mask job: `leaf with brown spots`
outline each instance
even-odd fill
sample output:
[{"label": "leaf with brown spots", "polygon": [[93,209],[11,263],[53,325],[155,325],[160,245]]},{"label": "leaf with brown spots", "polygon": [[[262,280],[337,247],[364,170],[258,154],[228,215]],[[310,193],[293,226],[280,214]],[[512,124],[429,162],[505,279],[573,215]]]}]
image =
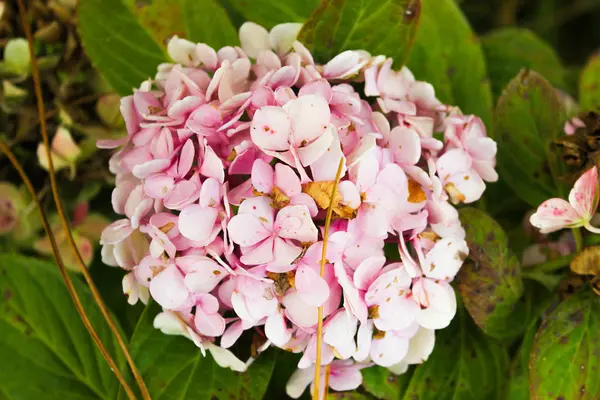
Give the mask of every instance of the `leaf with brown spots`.
[{"label": "leaf with brown spots", "polygon": [[532,399],[561,398],[570,400],[583,399],[600,399],[600,381],[598,377],[600,373],[600,297],[595,295],[589,288],[584,287],[556,307],[552,313],[544,320],[537,333],[530,359],[530,394]]},{"label": "leaf with brown spots", "polygon": [[497,169],[499,174],[517,195],[532,206],[536,207],[549,198],[562,196],[564,188],[558,179],[563,173],[558,153],[551,151],[550,143],[562,134],[563,112],[561,104],[552,85],[536,72],[528,70],[523,70],[510,82],[498,100],[494,117],[493,137],[497,142],[498,149],[497,158]]},{"label": "leaf with brown spots", "polygon": [[460,303],[457,314],[449,327],[435,332],[436,340],[433,352],[423,364],[417,366],[405,392],[398,398],[404,400],[483,400],[503,399],[508,369],[508,355],[506,349],[496,340],[487,336],[477,328]]},{"label": "leaf with brown spots", "polygon": [[421,14],[422,0],[324,0],[307,20],[299,34],[299,40],[310,49],[318,62],[326,62],[345,50],[365,50],[374,55],[382,54],[394,59],[395,67],[399,68],[406,62],[414,40]]},{"label": "leaf with brown spots", "polygon": [[[303,192],[304,192],[314,199],[318,207],[327,210],[331,204],[334,185],[334,181],[320,181],[318,182],[310,182],[303,185]],[[341,203],[342,199],[340,192],[337,189],[333,200],[334,204],[333,209],[334,217],[346,219],[352,219],[356,217],[357,211]]]},{"label": "leaf with brown spots", "polygon": [[[166,48],[169,39],[174,35],[181,37],[185,37],[186,35],[183,29],[183,20],[181,7],[179,2],[170,0],[153,0],[149,4],[133,5],[133,10],[142,26],[144,27],[157,43]],[[165,18],[166,13],[170,16]]]},{"label": "leaf with brown spots", "polygon": [[464,208],[459,211],[460,218],[466,233],[466,238],[469,249],[469,257],[459,272],[456,281],[458,290],[467,309],[476,323],[483,331],[492,336],[500,339],[507,338],[513,338],[520,335],[526,327],[527,320],[527,313],[523,302],[519,301],[523,293],[523,282],[521,276],[520,265],[516,257],[509,251],[507,236],[499,224],[483,211],[473,208]]}]

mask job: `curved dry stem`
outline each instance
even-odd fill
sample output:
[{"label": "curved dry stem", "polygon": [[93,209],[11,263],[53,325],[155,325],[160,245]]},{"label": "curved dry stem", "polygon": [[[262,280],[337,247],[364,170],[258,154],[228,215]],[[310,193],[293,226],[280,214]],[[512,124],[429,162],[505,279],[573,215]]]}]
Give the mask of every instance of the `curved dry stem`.
[{"label": "curved dry stem", "polygon": [[[331,195],[331,201],[327,211],[324,230],[323,239],[322,251],[320,263],[320,276],[324,278],[325,270],[327,246],[329,233],[329,229],[331,224],[334,203],[333,199],[334,199],[337,191],[337,187],[341,178],[341,173],[344,163],[344,158],[342,157],[339,162]],[[321,354],[323,337],[322,333],[323,327],[323,306],[318,306],[318,313],[317,337],[316,350],[316,360],[314,380],[313,400],[319,400],[319,390],[321,362]],[[326,383],[325,391],[327,391],[329,373],[329,365],[327,366]]]},{"label": "curved dry stem", "polygon": [[19,174],[30,194],[38,210],[45,231],[50,241],[54,258],[63,279],[77,311],[81,318],[84,325],[97,346],[100,352],[123,387],[129,399],[135,400],[136,398],[131,388],[127,383],[115,362],[104,346],[87,315],[71,280],[66,270],[54,236],[47,218],[40,203],[34,188],[21,165],[6,144],[0,139],[0,151],[5,154]]},{"label": "curved dry stem", "polygon": [[22,0],[18,0],[18,4],[21,21],[29,46],[32,74],[40,123],[40,129],[42,136],[48,162],[51,187],[54,199],[62,227],[66,234],[67,241],[77,261],[86,281],[99,308],[110,329],[117,341],[124,354],[142,394],[142,397],[147,400],[152,399],[143,379],[133,360],[123,339],[107,309],[96,286],[95,285],[79,252],[73,238],[69,223],[64,211],[57,185],[47,130],[45,115],[45,109],[38,66],[34,51],[31,29],[26,17],[26,11]]}]

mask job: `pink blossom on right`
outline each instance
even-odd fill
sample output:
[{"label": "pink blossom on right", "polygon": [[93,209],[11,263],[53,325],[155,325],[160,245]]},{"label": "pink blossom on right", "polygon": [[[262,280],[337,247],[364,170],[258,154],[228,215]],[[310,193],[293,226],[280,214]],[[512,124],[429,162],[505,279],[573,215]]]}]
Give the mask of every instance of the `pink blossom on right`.
[{"label": "pink blossom on right", "polygon": [[539,229],[544,234],[554,232],[566,228],[573,228],[584,227],[590,231],[596,233],[600,233],[600,229],[594,227],[590,225],[590,221],[597,209],[599,199],[598,194],[599,190],[598,185],[598,172],[595,166],[583,174],[576,182],[569,195],[569,201],[558,198],[553,198],[544,202],[538,207],[537,212],[532,215],[530,219],[531,224]]}]

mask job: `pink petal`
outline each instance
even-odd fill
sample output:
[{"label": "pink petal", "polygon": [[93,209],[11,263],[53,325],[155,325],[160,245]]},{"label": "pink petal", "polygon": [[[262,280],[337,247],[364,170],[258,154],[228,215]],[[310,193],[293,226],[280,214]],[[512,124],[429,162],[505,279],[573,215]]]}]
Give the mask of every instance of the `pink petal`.
[{"label": "pink petal", "polygon": [[317,229],[313,222],[307,207],[303,206],[288,206],[280,210],[275,221],[275,229],[279,237],[291,239],[295,239],[301,242],[317,242],[318,233]]},{"label": "pink petal", "polygon": [[574,186],[569,195],[569,202],[580,217],[587,221],[594,215],[598,207],[598,201],[599,197],[598,192],[598,172],[596,167],[594,166],[583,174],[575,183]]},{"label": "pink petal", "polygon": [[267,318],[265,325],[265,334],[270,341],[274,344],[279,347],[283,347],[291,338],[291,331],[287,328],[285,320],[283,316],[279,311]]},{"label": "pink petal", "polygon": [[282,303],[285,308],[286,316],[296,324],[302,327],[313,327],[317,322],[318,312],[317,307],[307,305],[297,291],[293,290],[287,291],[282,300]]},{"label": "pink petal", "polygon": [[164,206],[167,208],[176,210],[181,209],[189,205],[197,200],[200,193],[196,184],[191,181],[180,181],[174,185],[173,189],[167,194],[163,201]]},{"label": "pink petal", "polygon": [[295,281],[296,289],[304,301],[308,304],[314,306],[320,306],[329,298],[329,287],[326,281],[313,269],[307,266],[301,266],[296,270]]},{"label": "pink petal", "polygon": [[220,345],[226,349],[234,345],[235,343],[243,333],[243,327],[241,321],[236,321],[228,327],[222,335]]},{"label": "pink petal", "polygon": [[[184,280],[186,286],[191,293],[208,293],[214,289],[226,274],[226,271],[221,267],[214,263],[216,265],[211,268],[196,269],[198,270],[187,274]],[[181,256],[176,261],[179,265]]]},{"label": "pink petal", "polygon": [[149,196],[156,199],[161,199],[165,197],[171,190],[174,186],[175,182],[174,178],[162,173],[158,173],[149,176],[144,182],[144,192]]},{"label": "pink petal", "polygon": [[194,145],[192,140],[188,139],[184,145],[179,156],[177,171],[179,177],[184,177],[190,170],[193,164],[194,160],[195,152]]},{"label": "pink petal", "polygon": [[305,193],[299,193],[291,198],[289,205],[302,205],[307,207],[309,211],[312,218],[316,217],[319,211],[314,199]]},{"label": "pink petal", "polygon": [[[341,173],[342,178],[345,174],[347,169],[346,160],[342,151],[338,134],[333,125],[330,125],[329,130],[331,129],[332,139],[325,153],[319,156],[317,160],[311,163],[311,169],[314,181],[321,181],[334,180],[336,175],[340,160],[343,159],[344,161]],[[305,149],[298,149],[299,153],[305,157],[307,156],[300,151]],[[319,142],[320,139],[314,142]]]},{"label": "pink petal", "polygon": [[438,159],[436,165],[439,176],[441,180],[446,180],[449,176],[454,174],[454,173],[466,171],[470,169],[472,164],[470,156],[462,149],[457,148],[449,150]]},{"label": "pink petal", "polygon": [[207,178],[204,182],[201,187],[199,195],[199,204],[203,207],[213,207],[218,208],[222,198],[221,193],[221,185],[217,179],[211,178]]},{"label": "pink petal", "polygon": [[118,243],[124,240],[131,235],[134,230],[131,226],[129,219],[121,219],[114,222],[108,226],[104,229],[101,235],[101,243],[104,245],[110,245]]},{"label": "pink petal", "polygon": [[258,147],[269,150],[283,151],[289,149],[289,139],[291,128],[290,118],[284,110],[278,107],[270,106],[265,106],[256,111],[253,118],[250,132],[252,140]]},{"label": "pink petal", "polygon": [[375,364],[385,367],[390,367],[400,362],[407,354],[409,347],[409,339],[395,335],[391,332],[387,332],[383,338],[379,339],[373,339],[371,346],[370,353],[372,359]]},{"label": "pink petal", "polygon": [[190,297],[186,287],[185,288],[183,277],[176,267],[170,266],[165,269],[153,278],[152,279],[149,286],[152,298],[164,308],[169,309],[177,309],[185,305],[188,301]]},{"label": "pink petal", "polygon": [[454,237],[449,237],[438,240],[433,248],[427,253],[424,264],[422,266],[423,273],[428,277],[433,279],[448,280],[452,280],[462,265],[469,252],[466,241],[462,239]]},{"label": "pink petal", "polygon": [[299,92],[299,96],[312,95],[316,95],[322,97],[325,101],[329,103],[331,99],[332,95],[332,91],[331,86],[328,81],[324,79],[318,80],[305,85],[301,88]]},{"label": "pink petal", "polygon": [[206,314],[201,308],[197,307],[196,310],[194,320],[197,331],[202,335],[212,337],[216,337],[222,335],[225,329],[225,321],[223,317],[218,313],[210,314]]},{"label": "pink petal", "polygon": [[209,178],[214,178],[223,184],[224,180],[224,168],[223,164],[221,160],[210,146],[207,146],[204,156],[204,159],[200,168],[200,173],[205,176]]},{"label": "pink petal", "polygon": [[170,165],[171,161],[168,159],[155,159],[133,166],[132,171],[134,176],[140,179],[144,179],[150,175],[154,173],[160,172],[166,169]]},{"label": "pink petal", "polygon": [[386,260],[384,256],[373,256],[375,257],[370,257],[361,262],[355,271],[353,279],[355,284],[358,289],[363,290],[367,290],[371,284],[377,277],[384,265]]},{"label": "pink petal", "polygon": [[[297,148],[298,156],[303,166],[308,166],[316,162],[322,156],[326,153],[333,140],[336,133],[334,125],[329,125],[315,141],[305,146]],[[335,168],[336,172],[337,168]]]},{"label": "pink petal", "polygon": [[292,197],[300,194],[302,190],[300,180],[294,171],[288,166],[284,164],[275,164],[275,185],[285,193],[287,197]]},{"label": "pink petal", "polygon": [[202,242],[206,242],[211,237],[218,214],[218,210],[211,207],[205,208],[197,204],[186,206],[180,213],[178,223],[178,227],[182,235],[191,240]]},{"label": "pink petal", "polygon": [[540,232],[544,234],[554,232],[569,227],[581,226],[584,222],[575,209],[571,205],[570,203],[562,199],[554,198],[544,202],[538,207],[537,212],[530,217],[530,221],[532,225],[540,229]]},{"label": "pink petal", "polygon": [[264,264],[268,263],[272,261],[274,257],[274,238],[268,238],[263,241],[256,244],[258,245],[248,248],[243,251],[243,255],[240,257],[240,261],[247,265],[257,265]]},{"label": "pink petal", "polygon": [[425,278],[416,283],[414,287],[414,293],[421,297],[418,293],[420,291],[424,292],[429,303],[427,307],[421,309],[418,317],[418,321],[421,326],[428,329],[442,329],[448,326],[456,313],[457,304],[454,291],[448,283],[437,283],[432,280]]},{"label": "pink petal", "polygon": [[290,265],[301,255],[302,251],[300,247],[293,244],[283,239],[277,237],[274,239],[273,254],[273,259],[269,262],[268,266],[268,270],[274,271],[281,270],[281,267],[286,267]]},{"label": "pink petal", "polygon": [[237,214],[250,214],[254,216],[260,220],[265,226],[269,230],[272,228],[274,219],[274,211],[270,204],[270,200],[263,196],[258,197],[250,198],[241,203]]},{"label": "pink petal", "polygon": [[271,166],[265,161],[261,159],[256,159],[252,167],[251,180],[252,178],[252,185],[254,189],[262,193],[269,194],[273,189],[273,170]]},{"label": "pink petal", "polygon": [[394,153],[396,161],[402,164],[414,165],[418,162],[421,156],[421,144],[419,135],[412,129],[402,126],[398,126],[390,131],[389,147]]},{"label": "pink petal", "polygon": [[326,100],[319,96],[313,95],[306,95],[285,104],[284,108],[289,115],[294,135],[294,144],[298,146],[305,142],[310,142],[321,136],[329,124],[330,120],[330,111],[329,106]]},{"label": "pink petal", "polygon": [[358,319],[361,323],[365,323],[368,316],[368,312],[366,304],[358,290],[350,279],[342,263],[337,261],[334,265],[335,275],[343,290],[344,298],[344,307],[350,310]]},{"label": "pink petal", "polygon": [[257,244],[271,235],[271,232],[267,228],[256,216],[248,214],[239,214],[230,219],[228,226],[229,235],[232,241],[242,246],[251,246]]},{"label": "pink petal", "polygon": [[347,367],[341,368],[336,368],[332,364],[332,368],[335,368],[334,371],[331,375],[329,379],[329,384],[331,388],[336,391],[347,391],[357,389],[362,383],[363,380],[359,365],[351,365]]}]

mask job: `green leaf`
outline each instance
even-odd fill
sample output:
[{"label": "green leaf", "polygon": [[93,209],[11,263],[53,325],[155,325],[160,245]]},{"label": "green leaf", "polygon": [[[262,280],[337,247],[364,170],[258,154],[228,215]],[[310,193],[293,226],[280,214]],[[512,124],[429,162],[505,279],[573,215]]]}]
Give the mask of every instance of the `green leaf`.
[{"label": "green leaf", "polygon": [[459,211],[460,218],[466,233],[466,238],[469,249],[469,257],[459,272],[456,281],[458,290],[467,309],[477,325],[486,333],[499,339],[510,338],[520,335],[525,328],[525,324],[514,323],[514,315],[521,313],[522,318],[526,316],[523,309],[525,302],[518,302],[523,293],[523,284],[519,262],[509,250],[507,236],[498,223],[482,210],[473,208],[464,208]]},{"label": "green leaf", "polygon": [[174,35],[181,37],[186,37],[183,25],[183,18],[182,7],[177,1],[169,0],[153,0],[147,4],[132,5],[132,9],[141,25],[145,28],[155,41],[163,47],[166,47],[169,39]]},{"label": "green leaf", "polygon": [[600,56],[596,55],[589,60],[581,75],[579,91],[580,101],[580,106],[582,111],[590,111],[597,110],[600,106]]},{"label": "green leaf", "polygon": [[[183,337],[166,335],[152,326],[154,318],[161,309],[156,303],[152,303],[143,311],[131,341],[131,354],[145,381],[154,400],[169,399],[217,400],[224,399],[261,399],[266,390],[275,365],[275,352],[271,350],[259,356],[244,374],[237,373],[227,368],[221,368],[213,360],[208,352],[205,358],[193,342]],[[120,398],[125,398],[121,390]]]},{"label": "green leaf", "polygon": [[78,3],[78,27],[84,49],[92,62],[116,91],[122,95],[131,94],[133,88],[139,86],[141,82],[155,75],[158,64],[168,61],[167,55],[135,18],[129,9],[119,0],[86,0]]},{"label": "green leaf", "polygon": [[435,89],[437,97],[446,104],[459,106],[464,113],[474,114],[480,117],[489,129],[492,118],[492,97],[483,53],[478,39],[473,32],[466,19],[453,0],[424,0],[423,4],[420,21],[415,40],[408,62],[408,66],[414,74],[417,79],[431,83]]},{"label": "green leaf", "polygon": [[[10,368],[0,368],[0,387],[11,397],[17,399],[115,399],[119,384],[82,323],[55,265],[24,256],[1,254],[0,259],[0,291],[3,300],[0,310],[0,360],[10,360]],[[125,362],[110,331],[93,300],[89,290],[77,277],[73,276],[73,282],[88,316],[107,349],[119,365]]]},{"label": "green leaf", "polygon": [[[238,45],[239,41],[237,32],[224,9],[218,4],[217,0],[179,0],[186,29],[188,39],[194,42],[198,42],[205,43],[217,49],[226,46],[233,46]],[[258,8],[254,1],[252,8]]]},{"label": "green leaf", "polygon": [[267,0],[220,0],[229,5],[236,11],[243,16],[245,20],[254,22],[269,29],[278,24],[292,22],[302,23],[308,18],[321,0],[287,0],[283,1]]},{"label": "green leaf", "polygon": [[538,331],[532,350],[530,364],[531,383],[530,392],[532,398],[581,399],[595,399],[600,398],[600,382],[597,378],[600,365],[600,297],[594,294],[590,287],[585,286],[561,303],[543,322]]},{"label": "green leaf", "polygon": [[497,167],[499,174],[517,195],[534,207],[546,200],[561,195],[561,186],[556,182],[560,173],[557,155],[551,151],[551,141],[561,135],[563,122],[561,105],[552,86],[541,76],[534,71],[522,70],[509,84],[498,101],[495,114],[493,135],[498,144]]},{"label": "green leaf", "polygon": [[306,22],[299,34],[299,40],[311,50],[317,61],[326,62],[345,50],[365,50],[374,55],[382,54],[393,58],[398,68],[405,63],[413,43],[421,12],[421,0],[327,0],[322,2]]},{"label": "green leaf", "polygon": [[489,400],[502,398],[505,385],[505,379],[508,368],[508,356],[506,351],[498,342],[482,333],[463,309],[459,308],[458,313],[448,328],[436,332],[436,343],[432,353],[424,364],[417,366],[406,391],[401,399],[408,400],[416,399],[423,400],[480,400],[484,399]]},{"label": "green leaf", "polygon": [[373,366],[362,370],[363,380],[363,386],[365,390],[379,399],[388,400],[393,400],[398,399],[401,394],[405,391],[410,381],[412,369],[401,375],[396,375],[390,372],[388,368],[377,366]]},{"label": "green leaf", "polygon": [[536,333],[539,325],[538,321],[534,321],[527,327],[525,335],[522,341],[518,352],[511,365],[509,387],[506,398],[508,400],[529,400],[529,360]]},{"label": "green leaf", "polygon": [[538,72],[546,78],[550,83],[559,88],[565,88],[565,70],[558,56],[552,48],[534,33],[526,29],[510,27],[496,30],[482,38],[482,48],[485,53],[492,90],[495,98],[499,97],[506,86],[515,75],[523,68],[529,68]]}]

